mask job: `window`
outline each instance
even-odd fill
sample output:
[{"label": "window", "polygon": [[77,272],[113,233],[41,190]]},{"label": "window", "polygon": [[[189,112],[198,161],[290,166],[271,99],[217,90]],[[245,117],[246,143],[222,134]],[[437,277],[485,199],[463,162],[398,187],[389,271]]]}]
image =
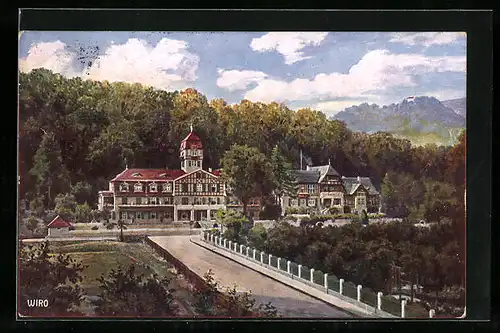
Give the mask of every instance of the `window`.
[{"label": "window", "polygon": [[126,218],[127,220],[127,212],[121,212],[121,219],[125,220]]},{"label": "window", "polygon": [[142,201],[141,202],[141,198],[137,197],[139,198],[136,198],[136,202],[134,202],[138,205],[140,205]]},{"label": "window", "polygon": [[196,205],[200,205],[201,203],[201,198],[196,197],[194,200],[194,202]]},{"label": "window", "polygon": [[132,177],[137,178],[143,177],[142,176],[142,174],[140,173],[134,173],[132,176]]},{"label": "window", "polygon": [[164,200],[164,204],[172,204],[172,198],[170,197],[165,197]]},{"label": "window", "polygon": [[129,190],[129,185],[126,183],[121,183],[120,186],[120,192],[128,192]]},{"label": "window", "polygon": [[316,204],[316,199],[309,199],[308,201],[308,205],[311,206],[315,206]]},{"label": "window", "polygon": [[157,218],[156,213],[157,212],[150,212],[150,219],[156,219]]},{"label": "window", "polygon": [[217,184],[211,184],[211,192],[217,192]]},{"label": "window", "polygon": [[165,183],[167,184],[163,184],[162,189],[163,192],[170,192],[172,191],[172,187],[171,183]]},{"label": "window", "polygon": [[196,191],[199,192],[203,192],[203,184],[199,183],[196,185]]},{"label": "window", "polygon": [[214,205],[217,204],[216,198],[212,197],[210,199],[210,204]]},{"label": "window", "polygon": [[139,183],[138,183],[134,185],[134,192],[142,192],[143,190],[143,184]]},{"label": "window", "polygon": [[157,184],[155,183],[153,183],[149,185],[149,188],[150,192],[157,192]]},{"label": "window", "polygon": [[308,192],[310,193],[314,193],[315,191],[315,185],[313,184],[309,184],[308,187]]},{"label": "window", "polygon": [[188,205],[189,203],[189,198],[185,197],[184,196],[181,200],[182,205]]},{"label": "window", "polygon": [[306,206],[306,199],[300,199],[299,204],[301,206]]},{"label": "window", "polygon": [[143,197],[142,200],[141,204],[146,205],[148,204],[148,198],[147,197]]},{"label": "window", "polygon": [[127,197],[123,197],[122,199],[122,203],[123,205],[127,205]]},{"label": "window", "polygon": [[156,197],[150,197],[149,200],[149,204],[154,205],[158,204],[156,203],[158,202]]},{"label": "window", "polygon": [[296,199],[291,199],[291,201],[290,205],[293,206],[297,206],[298,204],[298,200]]},{"label": "window", "polygon": [[202,203],[204,206],[207,202],[207,199],[208,198],[204,197],[202,199]]},{"label": "window", "polygon": [[196,161],[197,167],[201,167],[201,161],[197,161],[197,163]]},{"label": "window", "polygon": [[333,200],[333,204],[336,205],[341,205],[341,199],[339,198],[334,198]]},{"label": "window", "polygon": [[143,215],[143,219],[149,219],[149,212],[144,212]]}]

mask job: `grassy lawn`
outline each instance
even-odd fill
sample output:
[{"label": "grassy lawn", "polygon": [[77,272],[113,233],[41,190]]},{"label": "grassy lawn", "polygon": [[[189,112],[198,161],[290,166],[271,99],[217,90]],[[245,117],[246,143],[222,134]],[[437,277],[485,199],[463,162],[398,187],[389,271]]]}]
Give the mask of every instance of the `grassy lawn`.
[{"label": "grassy lawn", "polygon": [[[97,296],[99,289],[99,282],[96,280],[102,275],[108,276],[112,269],[116,269],[120,266],[126,268],[131,264],[135,264],[137,273],[148,275],[155,273],[161,276],[173,276],[171,287],[176,289],[176,299],[178,304],[180,304],[182,309],[180,314],[184,316],[193,316],[193,311],[191,305],[194,301],[191,291],[187,282],[179,278],[169,264],[157,255],[151,248],[144,244],[140,243],[126,243],[110,241],[97,242],[55,242],[51,243],[51,249],[54,254],[61,253],[69,254],[73,258],[81,262],[86,266],[83,273],[83,280],[81,285],[87,296],[93,297]],[[94,314],[90,302],[85,302],[81,310],[90,315]]]}]

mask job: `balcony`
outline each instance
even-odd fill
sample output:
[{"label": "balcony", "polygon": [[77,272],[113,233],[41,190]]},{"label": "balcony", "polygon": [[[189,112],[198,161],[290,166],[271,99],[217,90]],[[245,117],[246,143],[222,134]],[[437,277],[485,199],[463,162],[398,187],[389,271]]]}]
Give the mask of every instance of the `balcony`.
[{"label": "balcony", "polygon": [[141,203],[142,204],[132,203],[122,203],[117,205],[120,207],[173,207],[173,203],[149,203],[145,204]]}]

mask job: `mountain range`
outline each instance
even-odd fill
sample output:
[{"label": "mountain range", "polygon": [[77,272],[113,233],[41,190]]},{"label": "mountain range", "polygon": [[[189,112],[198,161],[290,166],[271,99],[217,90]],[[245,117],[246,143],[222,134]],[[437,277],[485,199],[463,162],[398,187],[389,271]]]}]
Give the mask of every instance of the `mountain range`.
[{"label": "mountain range", "polygon": [[344,121],[350,130],[371,133],[380,131],[389,132],[396,136],[409,139],[413,144],[420,145],[428,143],[435,143],[439,145],[452,145],[456,143],[459,135],[466,125],[466,107],[465,98],[444,101],[442,102],[433,97],[424,96],[406,98],[401,102],[383,106],[365,103],[346,108],[331,118]]}]

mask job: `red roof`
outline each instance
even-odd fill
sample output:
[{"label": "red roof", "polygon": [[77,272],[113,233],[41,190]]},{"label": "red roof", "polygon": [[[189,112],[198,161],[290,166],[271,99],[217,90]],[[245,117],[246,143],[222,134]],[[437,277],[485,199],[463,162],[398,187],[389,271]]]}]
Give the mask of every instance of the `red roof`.
[{"label": "red roof", "polygon": [[71,225],[71,224],[63,219],[58,215],[46,226],[49,228],[57,228],[70,227]]},{"label": "red roof", "polygon": [[193,131],[191,131],[182,141],[180,146],[180,150],[193,148],[198,149],[202,149],[202,145],[201,138]]},{"label": "red roof", "polygon": [[110,181],[138,181],[145,180],[143,181],[152,180],[173,180],[185,174],[184,170],[177,170],[155,169],[126,169],[121,173],[114,178]]}]

